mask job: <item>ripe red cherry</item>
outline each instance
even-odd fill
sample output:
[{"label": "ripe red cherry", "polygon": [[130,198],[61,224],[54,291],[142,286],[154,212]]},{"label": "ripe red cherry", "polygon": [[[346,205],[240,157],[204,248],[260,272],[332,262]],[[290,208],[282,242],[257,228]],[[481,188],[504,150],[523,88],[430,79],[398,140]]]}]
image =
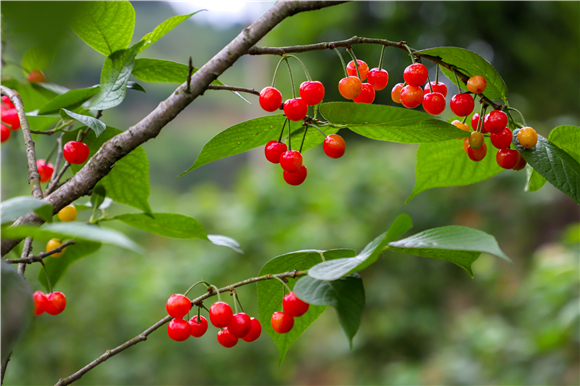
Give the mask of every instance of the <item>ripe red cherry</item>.
[{"label": "ripe red cherry", "polygon": [[248,334],[252,326],[251,318],[246,314],[242,312],[243,313],[238,313],[233,315],[232,321],[229,323],[227,327],[230,333],[235,337],[240,338]]},{"label": "ripe red cherry", "polygon": [[2,124],[0,124],[0,143],[2,143],[6,141],[10,138],[11,134],[11,130],[6,125]]},{"label": "ripe red cherry", "polygon": [[445,97],[441,93],[437,92],[434,92],[424,95],[422,104],[426,112],[433,115],[437,115],[442,113],[445,109],[446,103]]},{"label": "ripe red cherry", "polygon": [[[445,98],[447,95],[447,87],[444,82],[443,84],[442,82],[436,83],[432,81],[424,87],[424,93],[427,94],[433,92],[438,92],[442,94]],[[429,84],[430,85],[432,86],[430,88]]]},{"label": "ripe red cherry", "polygon": [[388,85],[389,75],[387,71],[383,69],[374,68],[368,72],[368,82],[374,89],[378,91],[382,90]]},{"label": "ripe red cherry", "polygon": [[48,305],[47,303],[46,312],[51,315],[56,315],[61,313],[65,309],[66,305],[66,299],[65,295],[61,292],[54,292],[47,295]]},{"label": "ripe red cherry", "polygon": [[251,319],[251,323],[252,323],[250,331],[244,336],[241,339],[247,342],[252,342],[259,338],[261,334],[262,328],[260,322],[256,319],[252,317]]},{"label": "ripe red cherry", "polygon": [[313,106],[319,104],[323,99],[325,94],[325,90],[323,84],[319,81],[305,81],[300,85],[299,92],[300,96],[304,102],[308,105]]},{"label": "ripe red cherry", "polygon": [[[472,117],[471,122],[471,126],[474,131],[476,131],[478,127],[479,119],[479,113],[475,113]],[[488,132],[482,124],[481,133],[484,133],[482,134],[488,133]]]},{"label": "ripe red cherry", "polygon": [[428,72],[427,67],[420,63],[416,63],[408,66],[404,71],[404,78],[407,84],[413,86],[417,87],[423,85],[427,80],[428,76]]},{"label": "ripe red cherry", "polygon": [[170,338],[175,341],[185,341],[190,337],[191,333],[191,328],[189,323],[181,318],[176,318],[171,320],[167,327],[167,331]]},{"label": "ripe red cherry", "polygon": [[[363,81],[367,78],[368,73],[369,69],[367,64],[363,61],[357,59],[360,75],[360,80]],[[354,60],[351,60],[348,64],[346,68],[347,73],[349,76],[358,77],[358,76]]]},{"label": "ripe red cherry", "polygon": [[518,155],[519,155],[517,151],[512,149],[500,149],[497,154],[496,157],[497,164],[501,167],[505,169],[511,169],[515,167],[518,162]]},{"label": "ripe red cherry", "polygon": [[512,131],[506,127],[501,131],[497,133],[490,133],[490,139],[495,148],[501,149],[505,149],[509,148],[512,141]]},{"label": "ripe red cherry", "polygon": [[2,96],[1,99],[1,106],[2,110],[6,110],[15,109],[15,107],[14,105],[8,96]]},{"label": "ripe red cherry", "polygon": [[287,118],[293,121],[299,121],[304,119],[307,113],[308,109],[308,105],[300,98],[296,98],[294,99],[290,99],[285,102],[283,108],[285,114]]},{"label": "ripe red cherry", "polygon": [[290,292],[290,293],[286,295],[283,299],[283,308],[286,314],[291,315],[289,316],[297,317],[301,316],[307,312],[309,307],[309,304],[299,299],[294,292]]},{"label": "ripe red cherry", "polygon": [[343,156],[345,152],[345,142],[343,138],[339,135],[335,134],[331,134],[326,137],[323,144],[323,149],[326,155],[332,158],[339,158]]},{"label": "ripe red cherry", "polygon": [[203,336],[206,332],[208,328],[208,324],[207,319],[203,316],[199,316],[199,320],[197,315],[193,317],[188,322],[190,326],[191,334],[194,337],[199,337]]},{"label": "ripe red cherry", "polygon": [[302,165],[299,170],[295,172],[291,172],[285,171],[283,173],[283,177],[286,182],[290,185],[297,186],[303,183],[305,180],[307,176],[307,169],[306,167]]},{"label": "ripe red cherry", "polygon": [[218,342],[223,346],[227,348],[230,348],[234,346],[238,343],[238,338],[231,334],[232,333],[226,327],[225,329],[218,332],[217,337]]},{"label": "ripe red cherry", "polygon": [[46,295],[42,292],[41,291],[37,291],[33,293],[34,309],[33,314],[34,316],[38,316],[40,315],[46,311],[48,306],[48,299]]},{"label": "ripe red cherry", "polygon": [[400,94],[400,98],[401,102],[405,107],[410,108],[414,108],[418,106],[422,103],[424,94],[423,88],[414,86],[408,85],[403,87]]},{"label": "ripe red cherry", "polygon": [[211,305],[209,314],[211,323],[218,328],[223,328],[228,326],[231,321],[233,317],[233,313],[230,306],[224,302],[219,301]]},{"label": "ripe red cherry", "polygon": [[5,110],[1,111],[1,121],[8,125],[9,125],[12,130],[18,130],[20,127],[20,121],[17,110],[14,107],[13,109]]},{"label": "ripe red cherry", "polygon": [[375,89],[368,83],[363,83],[362,85],[362,89],[361,94],[357,97],[352,100],[356,103],[365,103],[370,104],[374,101],[375,97]]},{"label": "ripe red cherry", "polygon": [[186,296],[179,294],[175,294],[170,296],[166,303],[166,308],[167,312],[171,317],[176,318],[183,318],[190,311],[191,307],[191,302]]},{"label": "ripe red cherry", "polygon": [[280,162],[280,157],[283,153],[287,151],[287,147],[286,144],[273,140],[268,142],[265,148],[265,155],[268,161],[276,164]]},{"label": "ripe red cherry", "polygon": [[391,96],[393,101],[400,104],[401,102],[401,97],[400,95],[402,90],[404,86],[403,83],[397,83],[393,88],[391,92]]},{"label": "ripe red cherry", "polygon": [[474,101],[470,94],[457,94],[450,100],[450,107],[454,114],[461,117],[468,116],[473,111],[474,107]]},{"label": "ripe red cherry", "polygon": [[30,82],[44,83],[46,79],[45,76],[42,71],[38,70],[39,69],[33,69],[27,76],[27,80],[32,81]]},{"label": "ripe red cherry", "polygon": [[260,92],[259,99],[259,104],[264,110],[269,112],[273,112],[277,110],[281,107],[282,103],[282,96],[280,92],[276,88],[272,87],[266,87]]},{"label": "ripe red cherry", "polygon": [[521,154],[521,153],[518,152],[518,160],[516,164],[512,169],[515,171],[517,171],[521,170],[526,166],[527,162]]},{"label": "ripe red cherry", "polygon": [[66,161],[72,164],[80,164],[84,163],[87,159],[89,155],[89,147],[84,143],[76,141],[69,141],[64,145],[63,150],[63,155]]},{"label": "ripe red cherry", "polygon": [[501,131],[506,127],[508,122],[508,118],[506,113],[500,110],[494,110],[487,114],[486,114],[483,125],[486,130],[491,133],[497,133]]},{"label": "ripe red cherry", "polygon": [[295,172],[299,170],[303,162],[303,158],[300,152],[295,150],[291,150],[283,153],[280,157],[280,164],[283,170],[290,172]]},{"label": "ripe red cherry", "polygon": [[50,163],[46,163],[46,161],[42,159],[38,159],[40,160],[37,160],[37,169],[39,173],[40,177],[40,182],[43,183],[48,182],[51,178],[54,171],[54,166]]},{"label": "ripe red cherry", "polygon": [[469,146],[468,145],[467,153],[470,159],[477,162],[477,161],[481,161],[485,156],[487,151],[487,147],[485,143],[483,143],[482,147],[478,149],[474,149]]},{"label": "ripe red cherry", "polygon": [[362,90],[362,82],[358,77],[354,76],[348,76],[348,77],[341,79],[338,86],[340,94],[346,99],[352,100],[361,94]]},{"label": "ripe red cherry", "polygon": [[281,334],[289,332],[292,328],[294,324],[294,317],[286,313],[282,312],[274,312],[271,318],[271,324],[273,328],[276,332]]}]

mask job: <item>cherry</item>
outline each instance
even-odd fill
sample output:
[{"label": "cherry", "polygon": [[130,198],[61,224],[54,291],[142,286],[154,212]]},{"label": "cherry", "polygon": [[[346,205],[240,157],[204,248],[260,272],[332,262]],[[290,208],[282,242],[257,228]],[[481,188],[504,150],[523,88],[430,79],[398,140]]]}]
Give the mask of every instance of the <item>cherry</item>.
[{"label": "cherry", "polygon": [[[479,113],[475,113],[472,117],[471,121],[471,125],[474,131],[477,131],[478,126],[479,122]],[[481,133],[484,133],[482,134],[488,133],[488,132],[482,124]]]},{"label": "cherry", "polygon": [[345,152],[345,142],[343,138],[339,135],[335,134],[331,134],[326,137],[323,144],[323,149],[326,155],[332,158],[339,158],[343,156]]},{"label": "cherry", "polygon": [[292,328],[294,324],[294,317],[286,313],[282,312],[274,312],[271,318],[271,324],[273,328],[276,332],[281,334],[289,332]]},{"label": "cherry", "polygon": [[203,316],[199,316],[199,320],[197,315],[190,319],[188,323],[190,324],[191,334],[194,337],[199,337],[203,336],[206,332],[208,328],[208,324],[207,319]]},{"label": "cherry", "polygon": [[209,314],[210,320],[213,325],[218,328],[223,328],[228,326],[231,321],[233,317],[233,313],[230,306],[226,302],[219,301],[211,305]]},{"label": "cherry", "polygon": [[12,130],[18,130],[20,127],[20,121],[17,110],[15,108],[7,110],[3,110],[0,114],[1,114],[1,121],[8,125],[9,125]]},{"label": "cherry", "polygon": [[362,82],[358,77],[354,76],[349,76],[340,80],[338,86],[340,94],[346,99],[352,100],[360,95],[362,91]]},{"label": "cherry", "polygon": [[300,96],[304,102],[308,105],[313,106],[319,104],[323,99],[325,94],[325,90],[323,84],[319,81],[305,81],[300,85],[299,92]]},{"label": "cherry", "polygon": [[447,95],[448,89],[447,91],[447,87],[444,82],[443,84],[442,82],[436,83],[432,81],[424,87],[424,93],[427,94],[433,92],[437,92],[441,93],[445,98]]},{"label": "cherry", "polygon": [[280,157],[280,164],[283,170],[290,172],[295,172],[299,170],[303,162],[303,158],[300,152],[295,150],[290,150],[283,153]]},{"label": "cherry", "polygon": [[30,82],[44,83],[46,79],[45,76],[42,71],[38,70],[39,69],[33,69],[27,76],[27,80],[32,81]]},{"label": "cherry", "polygon": [[280,157],[283,153],[287,151],[287,147],[286,144],[273,140],[268,142],[265,148],[265,155],[268,161],[276,164],[280,162]]},{"label": "cherry", "polygon": [[505,149],[509,148],[512,141],[512,131],[506,127],[501,131],[497,133],[490,133],[490,139],[495,148],[501,149]]},{"label": "cherry", "polygon": [[34,308],[33,315],[38,316],[44,313],[46,310],[48,306],[48,299],[46,295],[42,292],[41,291],[37,291],[33,293]]},{"label": "cherry", "polygon": [[57,217],[58,215],[59,220],[63,222],[70,222],[75,220],[77,216],[77,211],[75,206],[73,205],[68,205],[63,208],[59,211]]},{"label": "cherry", "polygon": [[487,147],[485,143],[483,143],[482,147],[478,149],[474,149],[469,146],[468,145],[467,153],[470,159],[477,162],[477,161],[481,161],[485,156],[487,151]]},{"label": "cherry", "polygon": [[473,93],[478,94],[483,93],[485,89],[487,84],[485,79],[483,76],[479,75],[475,75],[468,80],[467,85],[468,90],[472,92]]},{"label": "cherry", "polygon": [[3,143],[9,139],[11,135],[11,130],[6,125],[2,124],[0,124],[0,143]]},{"label": "cherry", "polygon": [[387,71],[383,69],[374,68],[368,72],[368,83],[371,84],[374,89],[378,91],[382,90],[388,85],[389,75]]},{"label": "cherry", "polygon": [[483,146],[484,140],[484,135],[479,132],[473,132],[470,134],[469,141],[469,145],[472,149],[476,150],[481,148]]},{"label": "cherry", "polygon": [[15,109],[15,105],[12,102],[9,97],[5,95],[1,97],[1,106],[2,110],[6,110]]},{"label": "cherry", "polygon": [[181,294],[175,294],[170,296],[166,303],[166,308],[167,312],[171,317],[176,318],[183,318],[190,310],[192,305],[190,300],[185,296]]},{"label": "cherry", "polygon": [[393,88],[391,92],[391,96],[393,101],[400,104],[401,102],[401,97],[400,95],[402,90],[404,86],[403,83],[397,83]]},{"label": "cherry", "polygon": [[517,151],[512,149],[500,149],[496,155],[497,164],[501,167],[505,169],[511,169],[515,167],[518,162],[518,155],[519,155]]},{"label": "cherry", "polygon": [[468,154],[469,142],[469,138],[467,137],[468,138],[464,138],[463,143],[463,149],[466,154]]},{"label": "cherry", "polygon": [[84,143],[76,141],[69,141],[64,145],[63,150],[63,155],[66,161],[72,164],[80,164],[84,163],[87,159],[89,155],[89,147]]},{"label": "cherry", "polygon": [[424,94],[423,89],[420,87],[408,85],[403,87],[400,94],[400,98],[401,102],[405,107],[410,108],[414,108],[418,106],[422,103]]},{"label": "cherry", "polygon": [[252,327],[252,323],[250,318],[247,314],[243,313],[238,313],[233,315],[231,322],[227,326],[228,331],[234,336],[238,338],[241,338],[248,334]]},{"label": "cherry", "polygon": [[283,173],[283,177],[286,182],[290,185],[297,186],[303,183],[307,176],[307,169],[305,166],[301,166],[299,170],[295,172],[291,172],[285,171]]},{"label": "cherry", "polygon": [[432,92],[424,95],[422,104],[426,112],[432,115],[436,115],[441,114],[445,110],[446,102],[445,98],[442,93],[436,92]]},{"label": "cherry", "polygon": [[506,127],[508,122],[508,118],[506,113],[500,110],[494,110],[485,116],[483,125],[486,130],[491,133],[497,133],[501,131]]},{"label": "cherry", "polygon": [[535,130],[533,128],[529,127],[522,127],[524,128],[520,129],[517,135],[520,145],[524,147],[525,148],[530,149],[536,146],[537,142],[537,134]]},{"label": "cherry", "polygon": [[293,121],[299,121],[305,118],[308,111],[308,105],[300,98],[290,99],[285,102],[283,108],[285,114],[287,118]]},{"label": "cherry", "polygon": [[427,80],[428,76],[428,72],[427,67],[420,63],[415,63],[408,66],[404,71],[404,79],[408,85],[417,87],[423,85]]},{"label": "cherry", "polygon": [[273,112],[277,110],[281,107],[282,103],[282,96],[280,92],[276,88],[272,87],[266,87],[260,92],[259,99],[259,104],[264,110],[269,112]]},{"label": "cherry", "polygon": [[252,317],[251,319],[251,323],[252,323],[250,331],[244,336],[241,339],[247,342],[252,342],[259,338],[261,334],[262,328],[260,322],[256,319]]},{"label": "cherry", "polygon": [[66,299],[65,295],[61,292],[54,292],[47,295],[48,304],[47,302],[46,312],[51,315],[56,315],[61,313],[65,309],[66,305]]},{"label": "cherry", "polygon": [[[59,239],[53,238],[47,242],[46,249],[47,252],[57,248],[61,246],[62,244]],[[59,257],[63,255],[67,248],[65,247],[62,251],[52,254],[51,257],[55,258]]]},{"label": "cherry", "polygon": [[[363,81],[366,79],[369,71],[369,68],[366,62],[357,59],[360,75],[360,80]],[[358,77],[358,76],[354,60],[351,60],[347,65],[346,69],[347,73],[349,76]]]},{"label": "cherry", "polygon": [[286,295],[283,299],[283,308],[286,314],[291,315],[289,316],[297,317],[301,316],[307,312],[309,307],[309,304],[299,299],[294,292],[290,292],[290,293]]},{"label": "cherry", "polygon": [[527,162],[521,154],[521,153],[518,152],[518,160],[516,164],[512,169],[515,171],[517,171],[521,170],[526,166]]},{"label": "cherry", "polygon": [[452,124],[458,128],[465,131],[470,132],[470,130],[467,124],[463,123],[462,122],[458,120],[454,120],[453,122],[452,120]]},{"label": "cherry", "polygon": [[470,94],[457,94],[450,100],[450,107],[454,114],[461,117],[470,115],[474,108],[474,101]]},{"label": "cherry", "polygon": [[167,329],[168,334],[171,339],[175,341],[185,341],[190,337],[191,333],[191,329],[190,324],[186,321],[180,318],[174,318],[169,322]]},{"label": "cherry", "polygon": [[362,85],[362,89],[361,94],[357,97],[352,100],[356,103],[365,103],[369,104],[373,103],[373,102],[375,98],[375,89],[368,83],[363,83]]},{"label": "cherry", "polygon": [[51,178],[54,171],[54,167],[51,163],[47,163],[44,159],[40,159],[38,160],[37,161],[37,169],[39,173],[40,177],[40,181],[41,183],[48,182]]},{"label": "cherry", "polygon": [[218,332],[217,337],[218,342],[223,346],[227,348],[230,348],[234,346],[238,343],[238,338],[231,334],[231,333],[227,328],[224,329]]}]

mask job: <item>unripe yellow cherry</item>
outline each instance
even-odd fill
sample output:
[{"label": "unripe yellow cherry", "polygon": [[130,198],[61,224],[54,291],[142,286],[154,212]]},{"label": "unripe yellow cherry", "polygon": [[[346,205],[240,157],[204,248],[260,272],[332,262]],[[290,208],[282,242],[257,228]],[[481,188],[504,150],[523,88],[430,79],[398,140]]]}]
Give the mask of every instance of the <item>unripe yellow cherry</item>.
[{"label": "unripe yellow cherry", "polygon": [[451,123],[455,126],[462,130],[469,132],[471,131],[468,125],[458,120],[455,120]]},{"label": "unripe yellow cherry", "polygon": [[536,146],[537,142],[537,134],[535,130],[533,128],[529,127],[523,127],[518,133],[518,140],[521,146],[525,148],[530,149]]},{"label": "unripe yellow cherry", "polygon": [[58,217],[60,221],[65,222],[70,222],[75,220],[77,216],[77,211],[74,205],[68,205],[60,210],[58,213]]},{"label": "unripe yellow cherry", "polygon": [[469,144],[471,148],[475,150],[479,149],[483,146],[483,142],[484,138],[483,134],[479,132],[472,132],[470,135],[469,140]]},{"label": "unripe yellow cherry", "polygon": [[[46,251],[48,252],[61,246],[62,244],[59,239],[54,238],[50,240],[49,240],[46,246]],[[66,248],[65,247],[62,251],[52,254],[51,256],[55,258],[58,257],[62,256],[63,254],[66,250]]]}]

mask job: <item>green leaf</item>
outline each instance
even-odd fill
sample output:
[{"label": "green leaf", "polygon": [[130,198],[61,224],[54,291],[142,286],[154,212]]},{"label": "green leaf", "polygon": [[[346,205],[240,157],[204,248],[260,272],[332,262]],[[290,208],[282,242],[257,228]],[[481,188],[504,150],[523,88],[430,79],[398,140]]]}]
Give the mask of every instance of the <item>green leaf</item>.
[{"label": "green leaf", "polygon": [[[53,209],[52,205],[42,200],[27,196],[19,196],[3,201],[0,205],[0,216],[2,224],[10,223],[31,211],[35,211],[44,220],[49,222],[52,217]],[[50,214],[47,216],[48,211]]]},{"label": "green leaf", "polygon": [[424,144],[420,144],[417,153],[417,162],[415,170],[416,182],[414,189],[407,201],[408,202],[418,194],[426,190],[437,187],[459,186],[472,184],[489,178],[499,173],[504,170],[497,164],[496,159],[497,150],[491,143],[489,137],[485,137],[485,141],[487,148],[487,153],[484,159],[478,162],[472,161],[464,151],[462,140],[452,140],[441,142]]},{"label": "green leaf", "polygon": [[359,272],[375,262],[379,256],[389,243],[395,240],[412,227],[412,220],[410,216],[406,214],[400,214],[393,222],[387,231],[377,237],[365,247],[361,253],[353,257],[337,259],[330,261],[322,262],[316,265],[309,270],[308,275],[314,279],[326,281],[333,281],[354,272]]},{"label": "green leaf", "polygon": [[28,50],[23,56],[21,62],[22,67],[25,71],[29,72],[35,69],[42,71],[52,63],[54,59],[55,55],[54,51],[50,52],[47,48],[38,46],[36,46]]},{"label": "green leaf", "polygon": [[234,239],[223,235],[219,235],[209,234],[211,235],[207,235],[207,237],[214,245],[223,246],[227,247],[241,254],[244,254],[243,250],[241,249],[240,244]]},{"label": "green leaf", "polygon": [[323,306],[321,305],[331,306],[335,308],[341,325],[347,337],[351,350],[352,348],[352,340],[359,328],[361,319],[365,304],[365,293],[362,278],[356,273],[333,281],[319,281],[308,276],[299,279],[293,290],[300,299],[312,305]]},{"label": "green leaf", "polygon": [[71,90],[55,97],[39,109],[37,115],[46,115],[56,113],[62,108],[66,108],[70,110],[74,109],[80,106],[99,92],[101,86],[96,86],[88,88]]},{"label": "green leaf", "polygon": [[80,122],[91,128],[94,132],[97,137],[105,131],[106,127],[105,123],[98,119],[91,116],[79,114],[73,112],[63,108],[61,115],[64,115]]},{"label": "green leaf", "polygon": [[568,125],[560,126],[553,129],[550,133],[548,138],[550,142],[551,142],[567,152],[578,162],[580,162],[580,127]]},{"label": "green leaf", "polygon": [[145,93],[146,93],[146,91],[141,85],[137,83],[132,81],[128,81],[127,84],[127,89],[131,89]]},{"label": "green leaf", "polygon": [[468,133],[434,116],[415,110],[382,105],[358,104],[347,102],[331,102],[322,104],[320,108],[321,113],[330,123],[345,125],[351,130],[363,136],[377,140],[405,143],[418,143],[437,142],[462,137],[467,137]]},{"label": "green leaf", "polygon": [[527,177],[528,177],[526,185],[525,190],[530,192],[537,191],[543,187],[546,181],[546,179],[530,166],[528,164],[526,167]]},{"label": "green leaf", "polygon": [[[65,273],[69,266],[78,260],[95,252],[100,249],[101,245],[100,243],[85,241],[77,241],[75,244],[68,246],[63,254],[58,259],[51,256],[44,259],[45,266],[49,276],[52,285],[53,289]],[[38,274],[38,280],[48,292],[49,288],[47,281],[46,273],[41,269]]]},{"label": "green leaf", "polygon": [[[470,77],[477,75],[481,75],[486,79],[487,85],[483,94],[491,100],[501,99],[506,100],[508,92],[506,84],[500,75],[490,63],[478,54],[463,48],[451,47],[440,47],[416,51],[418,53],[438,57],[444,62],[454,66]],[[452,72],[441,65],[441,70],[453,83],[457,84],[456,79]],[[466,85],[459,81],[462,89],[467,90]]]},{"label": "green leaf", "polygon": [[[97,186],[102,186],[106,191],[106,196],[111,198],[113,201],[134,207],[146,213],[151,213],[151,209],[148,203],[148,199],[150,191],[149,178],[149,164],[146,153],[142,147],[138,147],[120,160],[116,162],[110,173],[101,180]],[[89,159],[97,152],[104,143],[122,131],[112,127],[108,127],[97,139],[94,132],[90,131],[83,141],[89,146]],[[69,132],[64,135],[63,139],[63,143],[76,139],[76,132]],[[71,165],[70,168],[75,173],[79,171],[85,164],[79,165]]]},{"label": "green leaf", "polygon": [[495,238],[487,233],[474,229],[462,226],[448,226],[426,230],[402,240],[389,243],[387,249],[397,252],[411,255],[447,261],[451,262],[464,269],[473,277],[471,265],[480,255],[483,252],[491,254],[501,258],[511,263],[511,261],[503,252],[499,247]]},{"label": "green leaf", "polygon": [[85,7],[71,22],[71,26],[75,33],[86,43],[94,49],[107,57],[116,51],[127,48],[131,41],[135,24],[135,12],[133,7],[129,1],[95,1],[93,2],[87,2]]},{"label": "green leaf", "polygon": [[169,18],[159,25],[151,32],[147,34],[140,40],[144,42],[139,51],[140,52],[144,50],[153,44],[174,28],[190,17],[203,10],[199,11],[185,15],[180,15]]},{"label": "green leaf", "polygon": [[196,238],[207,239],[207,235],[202,225],[195,219],[181,214],[165,213],[153,213],[153,219],[150,215],[142,214],[124,214],[112,217],[106,220],[118,220],[126,224],[142,230],[151,233],[166,237],[184,239],[192,239]]},{"label": "green leaf", "polygon": [[[279,363],[282,363],[288,350],[296,340],[320,315],[325,310],[327,306],[310,306],[308,311],[303,315],[295,319],[295,324],[291,331],[285,334],[279,334],[274,331],[269,322],[273,313],[282,310],[282,302],[284,294],[284,286],[277,280],[273,279],[257,282],[259,319],[263,321],[262,327],[275,343],[279,352]],[[307,250],[289,253],[274,258],[265,264],[261,270],[259,275],[273,274],[287,272],[296,269],[300,271],[306,270],[322,261],[321,254],[328,260],[345,257],[354,256],[357,251],[345,249],[336,249],[327,251]],[[298,278],[288,278],[288,287],[293,288]]]},{"label": "green leaf", "polygon": [[[133,76],[142,81],[152,83],[182,83],[186,82],[189,70],[187,65],[167,60],[140,58],[135,60],[134,66],[132,70]],[[195,68],[193,72],[198,71]]]}]

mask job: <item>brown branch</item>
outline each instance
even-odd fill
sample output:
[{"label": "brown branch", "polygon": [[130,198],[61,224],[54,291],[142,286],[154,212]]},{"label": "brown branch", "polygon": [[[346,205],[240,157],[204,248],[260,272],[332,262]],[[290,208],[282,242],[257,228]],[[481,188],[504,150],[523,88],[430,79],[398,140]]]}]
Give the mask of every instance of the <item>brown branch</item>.
[{"label": "brown branch", "polygon": [[[27,257],[30,253],[32,249],[32,244],[33,238],[29,237],[25,239],[25,240],[22,252],[21,257]],[[26,264],[22,263],[18,265],[18,272],[24,279],[25,268],[26,270]]]},{"label": "brown branch", "polygon": [[[165,317],[150,327],[140,334],[117,347],[106,352],[73,374],[68,377],[60,379],[54,386],[65,386],[81,378],[86,373],[92,369],[113,356],[138,343],[146,340],[149,335],[156,330],[173,319],[170,315]],[[308,271],[297,271],[293,271],[277,274],[269,274],[257,277],[250,278],[218,289],[219,293],[230,292],[235,288],[260,281],[268,280],[278,278],[296,277],[306,275]],[[203,300],[216,295],[215,289],[210,291],[192,300],[192,305],[202,305]]]},{"label": "brown branch", "polygon": [[38,256],[30,254],[26,257],[15,259],[5,259],[4,262],[12,264],[30,264],[34,262],[40,262],[45,258],[54,254],[60,252],[70,245],[75,244],[75,240],[71,240],[62,244],[58,247],[49,251],[39,253]]},{"label": "brown branch", "polygon": [[209,84],[207,88],[209,90],[226,90],[240,92],[244,92],[252,94],[259,96],[260,94],[261,93],[253,89],[246,88],[233,86],[223,85],[213,85]]}]

